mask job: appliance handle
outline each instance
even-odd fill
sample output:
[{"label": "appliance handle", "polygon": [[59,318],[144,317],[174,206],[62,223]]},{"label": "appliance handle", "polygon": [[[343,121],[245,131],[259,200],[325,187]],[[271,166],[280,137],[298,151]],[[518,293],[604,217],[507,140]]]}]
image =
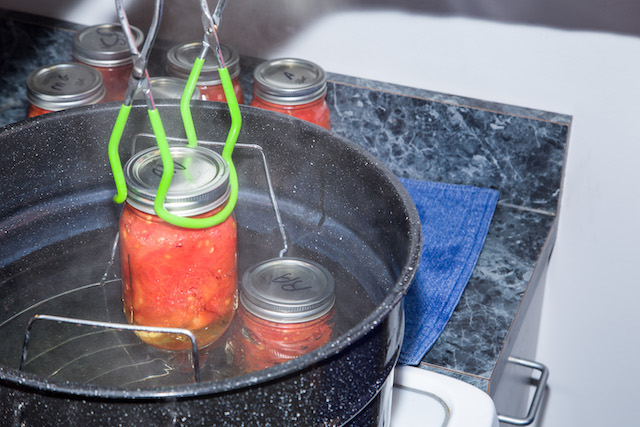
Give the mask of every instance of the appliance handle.
[{"label": "appliance handle", "polygon": [[547,367],[541,363],[525,359],[514,357],[509,357],[508,362],[521,366],[528,367],[541,372],[531,404],[525,418],[519,418],[498,414],[498,420],[503,423],[521,426],[530,425],[535,419],[540,408],[542,399],[549,375],[549,371]]}]

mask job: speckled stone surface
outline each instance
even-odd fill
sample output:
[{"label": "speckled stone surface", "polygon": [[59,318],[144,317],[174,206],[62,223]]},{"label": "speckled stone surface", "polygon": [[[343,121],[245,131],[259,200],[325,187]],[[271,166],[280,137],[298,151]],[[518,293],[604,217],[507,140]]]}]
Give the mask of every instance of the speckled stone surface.
[{"label": "speckled stone surface", "polygon": [[513,322],[535,268],[544,268],[537,263],[544,245],[553,245],[549,235],[557,214],[566,146],[572,118],[564,115],[468,99],[343,76],[329,75],[332,80],[328,95],[332,113],[333,130],[364,147],[380,159],[398,176],[426,180],[493,188],[500,191],[500,197],[484,247],[471,278],[456,309],[441,336],[423,359],[422,367],[463,380],[487,392],[508,335]]},{"label": "speckled stone surface", "polygon": [[[397,175],[403,177],[493,188],[500,191],[500,198],[485,245],[471,279],[449,323],[441,336],[424,358],[422,367],[461,379],[487,391],[509,332],[516,314],[537,264],[543,246],[554,244],[549,234],[557,215],[565,151],[571,124],[571,116],[465,98],[328,73],[328,98],[334,132],[358,144],[376,156]],[[0,15],[0,42],[3,47],[0,63],[0,126],[25,118],[26,106],[24,82],[28,73],[42,64],[70,60],[72,31],[28,25]],[[251,69],[257,63],[255,59],[244,58],[241,63],[243,70],[241,77],[247,105],[251,99]],[[163,71],[160,63],[151,69],[157,74]]]}]

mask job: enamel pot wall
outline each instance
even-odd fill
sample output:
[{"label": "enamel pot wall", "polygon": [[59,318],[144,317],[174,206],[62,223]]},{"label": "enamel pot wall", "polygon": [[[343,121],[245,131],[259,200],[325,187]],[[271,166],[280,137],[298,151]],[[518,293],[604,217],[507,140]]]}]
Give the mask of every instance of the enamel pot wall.
[{"label": "enamel pot wall", "polygon": [[[260,260],[278,257],[281,253],[319,263],[334,275],[336,296],[334,336],[327,344],[295,359],[252,373],[234,372],[233,357],[223,340],[198,354],[196,368],[193,353],[158,350],[142,344],[130,330],[47,320],[47,315],[116,325],[125,323],[120,292],[120,269],[116,236],[121,206],[114,203],[115,188],[107,156],[107,145],[120,105],[103,104],[44,115],[0,129],[0,172],[2,179],[0,208],[0,416],[12,425],[68,425],[382,425],[387,414],[394,366],[402,343],[403,327],[402,300],[414,276],[420,255],[420,223],[414,204],[398,180],[378,160],[359,147],[319,127],[283,115],[242,106],[243,125],[234,154],[241,189],[235,211],[238,227],[238,275]],[[225,104],[194,100],[192,112],[200,145],[219,151],[231,123]],[[145,104],[134,104],[119,151],[123,162],[135,152],[154,144]],[[184,133],[177,101],[160,101],[158,106],[170,143],[184,143]]]}]

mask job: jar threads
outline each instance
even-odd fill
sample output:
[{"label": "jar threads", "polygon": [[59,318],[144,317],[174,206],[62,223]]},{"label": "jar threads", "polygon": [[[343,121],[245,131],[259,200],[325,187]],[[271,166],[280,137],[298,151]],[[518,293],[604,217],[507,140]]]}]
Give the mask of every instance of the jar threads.
[{"label": "jar threads", "polygon": [[249,268],[243,275],[240,293],[240,305],[233,325],[229,346],[236,364],[246,373],[268,368],[303,355],[320,347],[328,342],[333,335],[335,294],[333,277],[326,269],[317,263],[302,259],[285,257],[264,261]]}]

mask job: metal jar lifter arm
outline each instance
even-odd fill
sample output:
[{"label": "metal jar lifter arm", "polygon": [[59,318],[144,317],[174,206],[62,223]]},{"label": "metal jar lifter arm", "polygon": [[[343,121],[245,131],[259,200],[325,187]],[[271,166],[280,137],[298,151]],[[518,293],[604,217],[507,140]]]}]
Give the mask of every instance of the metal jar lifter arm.
[{"label": "metal jar lifter arm", "polygon": [[[161,120],[154,103],[151,91],[147,67],[149,55],[157,34],[162,13],[163,0],[156,0],[151,24],[141,51],[139,52],[121,0],[115,0],[119,20],[133,59],[133,69],[130,77],[123,104],[116,119],[109,141],[108,154],[118,194],[114,198],[115,203],[123,203],[128,195],[122,166],[119,155],[119,146],[131,109],[135,93],[140,88],[144,95],[147,104],[149,117],[155,137],[159,145],[163,143],[167,146],[166,135]],[[173,162],[170,162],[170,171],[173,176]]]},{"label": "metal jar lifter arm", "polygon": [[[197,139],[190,109],[190,103],[200,74],[205,62],[206,53],[210,48],[214,50],[219,67],[219,72],[222,84],[232,117],[230,136],[235,132],[239,132],[240,122],[237,122],[234,127],[234,116],[236,108],[238,116],[236,120],[240,120],[238,103],[234,93],[230,98],[227,94],[227,87],[231,81],[224,78],[223,74],[229,75],[224,63],[224,59],[221,54],[217,34],[223,10],[226,4],[226,0],[219,1],[213,14],[209,13],[209,8],[206,0],[200,0],[202,24],[204,31],[204,36],[202,44],[202,49],[199,55],[195,60],[183,93],[180,104],[180,110],[188,142],[188,146],[197,146]],[[211,40],[213,43],[213,48],[211,45]],[[233,104],[235,101],[235,109]]]},{"label": "metal jar lifter arm", "polygon": [[179,217],[168,212],[164,207],[164,202],[172,175],[168,175],[165,163],[171,161],[168,146],[164,147],[159,143],[164,169],[157,195],[154,203],[154,207],[159,217],[172,224],[187,228],[204,228],[217,225],[226,220],[234,209],[238,199],[238,182],[237,173],[232,160],[232,155],[239,133],[242,121],[239,107],[232,82],[222,56],[217,31],[226,0],[220,0],[213,14],[210,13],[206,0],[201,0],[202,20],[204,30],[203,49],[195,61],[180,102],[180,111],[188,143],[187,145],[193,147],[197,146],[197,138],[190,109],[190,102],[203,66],[208,49],[212,49],[216,55],[219,67],[219,74],[231,116],[231,126],[221,155],[229,167],[229,180],[230,194],[227,202],[223,209],[212,216],[204,218],[191,218]]}]

